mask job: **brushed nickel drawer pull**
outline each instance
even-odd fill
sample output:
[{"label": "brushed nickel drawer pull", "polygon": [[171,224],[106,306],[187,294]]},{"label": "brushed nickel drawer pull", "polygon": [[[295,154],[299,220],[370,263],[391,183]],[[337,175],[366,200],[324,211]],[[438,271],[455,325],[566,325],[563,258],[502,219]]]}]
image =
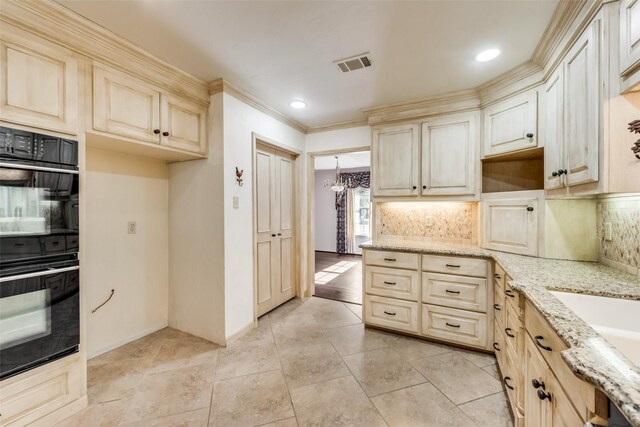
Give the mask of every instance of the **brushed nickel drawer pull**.
[{"label": "brushed nickel drawer pull", "polygon": [[501,311],[501,306],[498,304],[494,304],[494,309],[498,311]]},{"label": "brushed nickel drawer pull", "polygon": [[450,264],[446,264],[446,267],[455,268],[459,268],[462,266],[458,265]]},{"label": "brushed nickel drawer pull", "polygon": [[447,322],[445,322],[447,326],[455,328],[460,328],[460,325],[457,325],[451,324]]},{"label": "brushed nickel drawer pull", "polygon": [[507,376],[505,377],[504,377],[503,381],[506,387],[511,390],[514,390],[514,387],[507,382],[511,380],[511,377]]},{"label": "brushed nickel drawer pull", "polygon": [[539,335],[537,337],[536,335],[534,339],[536,345],[544,350],[548,351],[552,351],[552,348],[541,343],[541,342],[539,341],[544,339],[544,337]]},{"label": "brushed nickel drawer pull", "polygon": [[394,312],[392,313],[385,310],[384,309],[384,314],[392,316],[394,316],[397,314]]},{"label": "brushed nickel drawer pull", "polygon": [[514,335],[509,332],[513,330],[510,328],[505,328],[505,334],[509,337],[513,338],[516,336]]},{"label": "brushed nickel drawer pull", "polygon": [[448,289],[446,289],[446,293],[455,294],[460,294],[460,291],[452,291]]},{"label": "brushed nickel drawer pull", "polygon": [[391,262],[395,262],[398,260],[394,258],[384,258],[384,261]]}]

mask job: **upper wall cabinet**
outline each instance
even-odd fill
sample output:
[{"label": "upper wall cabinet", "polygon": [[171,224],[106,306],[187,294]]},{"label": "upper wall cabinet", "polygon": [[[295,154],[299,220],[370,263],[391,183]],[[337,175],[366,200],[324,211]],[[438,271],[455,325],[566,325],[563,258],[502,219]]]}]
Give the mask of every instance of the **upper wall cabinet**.
[{"label": "upper wall cabinet", "polygon": [[169,93],[164,92],[148,83],[122,72],[101,66],[93,66],[93,119],[92,130],[148,143],[157,144],[179,150],[200,154],[206,153],[206,109],[199,105]]},{"label": "upper wall cabinet", "polygon": [[600,35],[600,19],[595,19],[572,47],[563,61],[547,82],[544,89],[543,118],[543,132],[545,140],[545,189],[550,190],[584,184],[598,181],[600,139],[600,117],[601,101],[600,84],[601,80],[599,43]]},{"label": "upper wall cabinet", "polygon": [[537,147],[537,93],[534,89],[530,91],[517,95],[483,109],[484,123],[484,156],[491,156],[529,148]]},{"label": "upper wall cabinet", "polygon": [[433,120],[422,124],[422,194],[427,196],[458,195],[473,195],[476,191],[476,177],[477,149],[479,133],[478,120],[479,113],[468,113]]},{"label": "upper wall cabinet", "polygon": [[0,119],[6,121],[69,134],[77,134],[78,74],[78,62],[71,51],[21,30],[3,22],[0,31],[0,106]]},{"label": "upper wall cabinet", "polygon": [[623,75],[633,72],[640,64],[640,0],[621,0],[620,5],[620,73]]},{"label": "upper wall cabinet", "polygon": [[373,133],[372,148],[372,164],[373,196],[416,196],[420,193],[418,189],[420,172],[419,167],[420,146],[419,125],[415,124],[404,125],[375,129]]}]

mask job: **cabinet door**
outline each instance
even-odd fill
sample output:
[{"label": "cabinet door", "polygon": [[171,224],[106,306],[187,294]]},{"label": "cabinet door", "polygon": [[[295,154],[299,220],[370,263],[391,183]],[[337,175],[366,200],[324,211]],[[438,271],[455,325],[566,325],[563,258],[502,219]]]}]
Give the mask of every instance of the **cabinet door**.
[{"label": "cabinet door", "polygon": [[159,117],[160,99],[159,91],[142,81],[126,74],[118,71],[95,66],[93,74],[93,129],[148,142],[159,143],[160,139]]},{"label": "cabinet door", "polygon": [[161,99],[161,116],[162,144],[175,148],[200,153],[206,153],[206,109],[198,105],[172,95],[166,94],[162,94]]},{"label": "cabinet door", "polygon": [[549,79],[544,88],[544,127],[543,132],[545,144],[544,152],[545,174],[545,189],[549,190],[559,188],[563,186],[563,181],[562,174],[558,172],[564,168],[563,147],[563,81],[563,68],[559,67]]},{"label": "cabinet door", "polygon": [[538,239],[537,231],[538,225],[538,199],[534,198],[487,200],[482,202],[483,244],[485,248],[526,255],[537,256]]},{"label": "cabinet door", "polygon": [[622,0],[620,3],[620,73],[623,75],[627,74],[633,70],[640,60],[640,0]]},{"label": "cabinet door", "polygon": [[372,149],[373,196],[407,196],[418,195],[419,175],[419,162],[420,148],[419,125],[405,125],[373,130]]},{"label": "cabinet door", "polygon": [[537,147],[536,129],[537,125],[537,92],[533,90],[527,92],[507,99],[489,107],[484,110],[484,156],[490,156],[530,148]]},{"label": "cabinet door", "polygon": [[77,88],[78,64],[71,51],[22,31],[4,22],[0,34],[0,64],[0,119],[7,121],[70,134],[77,134],[77,107],[78,101]]},{"label": "cabinet door", "polygon": [[585,31],[568,53],[564,62],[565,94],[565,139],[564,143],[568,186],[598,181],[598,172],[600,116],[600,76],[599,43],[600,21],[596,19]]},{"label": "cabinet door", "polygon": [[477,114],[473,113],[435,120],[422,125],[422,195],[475,195],[476,175],[476,164],[479,160],[476,149],[478,126]]},{"label": "cabinet door", "polygon": [[524,354],[525,362],[524,399],[525,427],[550,427],[552,417],[550,403],[548,400],[541,400],[538,395],[538,390],[543,390],[543,392],[548,392],[549,386],[549,369],[544,360],[532,342],[530,337],[527,334],[526,338]]}]

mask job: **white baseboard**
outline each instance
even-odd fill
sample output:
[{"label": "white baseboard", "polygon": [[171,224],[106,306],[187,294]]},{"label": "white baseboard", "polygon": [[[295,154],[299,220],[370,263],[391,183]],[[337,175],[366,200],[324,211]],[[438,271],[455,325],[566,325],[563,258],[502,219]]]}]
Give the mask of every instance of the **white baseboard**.
[{"label": "white baseboard", "polygon": [[158,325],[157,325],[139,332],[122,340],[116,342],[109,345],[90,352],[87,349],[87,359],[91,359],[112,350],[136,340],[165,328],[168,327],[168,321]]}]

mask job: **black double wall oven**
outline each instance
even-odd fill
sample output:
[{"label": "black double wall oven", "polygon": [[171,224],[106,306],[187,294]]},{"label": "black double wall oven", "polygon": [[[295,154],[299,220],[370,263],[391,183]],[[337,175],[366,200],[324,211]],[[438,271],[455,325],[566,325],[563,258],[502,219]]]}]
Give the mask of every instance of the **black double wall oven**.
[{"label": "black double wall oven", "polygon": [[7,378],[78,351],[80,326],[79,295],[79,194],[78,145],[77,141],[4,127],[0,127],[0,381]]}]

